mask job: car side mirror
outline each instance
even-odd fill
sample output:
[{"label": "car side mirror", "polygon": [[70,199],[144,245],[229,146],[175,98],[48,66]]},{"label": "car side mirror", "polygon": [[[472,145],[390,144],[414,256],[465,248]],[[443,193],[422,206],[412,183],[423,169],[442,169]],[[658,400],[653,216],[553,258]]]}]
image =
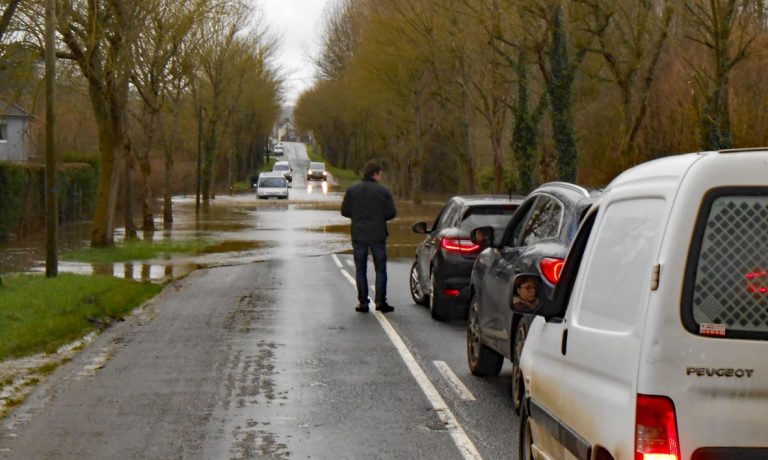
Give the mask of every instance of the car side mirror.
[{"label": "car side mirror", "polygon": [[427,222],[419,222],[412,225],[411,228],[414,233],[423,234],[429,233],[428,232]]},{"label": "car side mirror", "polygon": [[552,318],[562,318],[564,312],[557,301],[549,298],[543,292],[543,280],[538,274],[522,273],[513,278],[512,298],[510,301],[510,308],[517,313],[524,314],[532,314],[537,316],[541,316],[548,320]]},{"label": "car side mirror", "polygon": [[472,229],[470,233],[470,237],[473,243],[477,244],[482,248],[486,248],[493,245],[494,237],[494,231],[493,227],[486,226]]}]

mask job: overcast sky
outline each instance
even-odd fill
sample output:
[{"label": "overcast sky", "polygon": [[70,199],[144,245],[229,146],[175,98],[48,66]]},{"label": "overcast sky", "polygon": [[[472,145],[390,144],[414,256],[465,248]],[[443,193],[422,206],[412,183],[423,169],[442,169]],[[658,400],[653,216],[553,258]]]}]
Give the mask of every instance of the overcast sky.
[{"label": "overcast sky", "polygon": [[311,85],[314,74],[314,69],[310,57],[317,53],[319,38],[322,31],[321,17],[324,5],[334,0],[259,0],[263,10],[265,22],[273,32],[281,38],[281,45],[277,60],[286,78],[286,105],[293,105],[298,95]]}]

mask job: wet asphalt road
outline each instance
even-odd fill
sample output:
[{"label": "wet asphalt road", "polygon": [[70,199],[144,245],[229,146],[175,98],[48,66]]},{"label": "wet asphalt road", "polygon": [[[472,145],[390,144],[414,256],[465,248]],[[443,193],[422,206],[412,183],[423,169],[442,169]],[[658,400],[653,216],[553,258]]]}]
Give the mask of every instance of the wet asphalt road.
[{"label": "wet asphalt road", "polygon": [[[170,284],[158,298],[104,333],[72,361],[61,366],[0,424],[0,458],[157,458],[243,459],[248,458],[303,458],[459,459],[469,444],[484,459],[516,458],[518,421],[510,407],[508,391],[510,370],[507,365],[497,379],[472,378],[465,363],[464,322],[434,322],[425,308],[413,304],[408,291],[409,258],[390,258],[388,299],[397,309],[389,315],[355,313],[352,258],[342,247],[321,254],[310,250],[312,237],[291,226],[292,215],[300,222],[304,213],[317,213],[310,208],[296,207],[281,211],[282,218],[274,220],[276,233],[283,224],[285,237],[272,259],[202,269]],[[428,382],[419,383],[384,329],[390,325]],[[465,400],[438,368],[443,361],[476,399]],[[448,410],[439,412],[421,388],[433,386]],[[466,439],[444,423],[447,411],[454,416]],[[288,143],[287,154],[301,156],[300,146]],[[295,170],[294,189],[306,185]],[[339,196],[328,194],[326,199],[338,202]]]}]

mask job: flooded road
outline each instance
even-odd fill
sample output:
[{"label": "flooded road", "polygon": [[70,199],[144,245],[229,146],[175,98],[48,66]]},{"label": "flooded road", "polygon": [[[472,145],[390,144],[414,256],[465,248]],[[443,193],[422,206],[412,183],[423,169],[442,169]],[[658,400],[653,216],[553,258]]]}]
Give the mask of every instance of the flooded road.
[{"label": "flooded road", "polygon": [[[197,254],[174,255],[158,260],[121,262],[113,264],[91,264],[60,260],[59,271],[83,274],[105,274],[132,279],[162,281],[183,275],[197,268],[228,265],[352,251],[349,236],[349,220],[341,216],[339,212],[343,192],[331,181],[306,181],[306,152],[301,144],[286,143],[286,157],[294,167],[294,181],[287,200],[259,200],[254,192],[231,196],[219,195],[197,213],[194,196],[181,196],[173,198],[174,224],[166,229],[159,218],[156,223],[157,231],[140,234],[140,238],[151,241],[172,240],[180,241],[201,240],[208,242],[206,249]],[[406,201],[397,202],[398,217],[389,224],[390,234],[388,249],[390,257],[412,257],[416,246],[424,237],[411,232],[410,226],[421,219],[432,224],[444,201],[438,198],[418,206]],[[44,272],[45,235],[41,234],[0,243],[0,272]],[[59,244],[61,252],[87,247],[90,233],[90,223],[62,225]],[[115,239],[119,242],[123,239],[124,229],[116,230]]]},{"label": "flooded road", "polygon": [[[392,223],[387,298],[396,310],[384,316],[380,312],[358,313],[347,222],[338,212],[341,195],[336,190],[317,196],[295,185],[289,201],[261,201],[251,196],[221,197],[199,218],[195,216],[193,198],[177,199],[178,218],[172,232],[156,232],[157,237],[186,239],[198,236],[213,241],[211,252],[186,258],[203,267],[169,283],[160,295],[121,321],[113,324],[34,387],[32,393],[0,422],[0,459],[58,458],[63,459],[138,458],[244,459],[259,458],[503,459],[516,458],[519,423],[508,398],[512,370],[506,365],[497,378],[472,377],[466,363],[466,322],[434,322],[427,309],[412,302],[408,285],[412,252],[420,236],[409,231],[415,220],[433,221],[440,203],[419,207],[399,203],[399,217]],[[181,258],[170,261],[170,266],[181,266]]]}]

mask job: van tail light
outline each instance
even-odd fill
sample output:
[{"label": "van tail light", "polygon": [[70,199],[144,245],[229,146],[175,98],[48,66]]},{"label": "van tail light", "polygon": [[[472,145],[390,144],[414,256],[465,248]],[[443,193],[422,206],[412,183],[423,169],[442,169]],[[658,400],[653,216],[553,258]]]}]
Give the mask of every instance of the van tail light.
[{"label": "van tail light", "polygon": [[542,273],[547,280],[552,284],[556,284],[560,278],[563,267],[565,262],[564,259],[556,258],[545,258],[540,261],[540,268]]},{"label": "van tail light", "polygon": [[638,395],[636,407],[635,450],[635,460],[680,460],[679,441],[674,404],[671,399],[663,396]]},{"label": "van tail light", "polygon": [[472,254],[478,252],[481,247],[468,239],[442,237],[440,247],[449,252],[465,254]]}]

